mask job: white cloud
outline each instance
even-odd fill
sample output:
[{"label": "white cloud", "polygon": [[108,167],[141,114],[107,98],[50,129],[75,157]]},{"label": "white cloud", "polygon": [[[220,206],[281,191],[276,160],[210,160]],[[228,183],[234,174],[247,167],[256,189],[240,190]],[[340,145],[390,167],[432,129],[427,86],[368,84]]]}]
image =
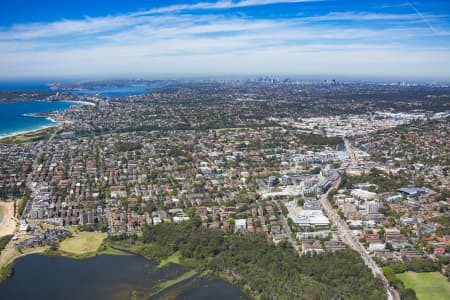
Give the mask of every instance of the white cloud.
[{"label": "white cloud", "polygon": [[[450,76],[450,64],[449,43],[430,43],[430,30],[426,24],[415,23],[420,18],[415,14],[387,14],[363,12],[333,12],[326,15],[280,19],[257,19],[242,15],[224,15],[219,12],[208,12],[200,15],[178,14],[180,10],[231,8],[286,2],[305,2],[296,0],[243,0],[238,2],[224,1],[172,6],[142,12],[77,20],[64,20],[48,23],[19,24],[6,28],[0,28],[0,69],[9,76],[72,76],[81,75],[132,74],[141,75],[163,73],[252,73],[256,72],[277,73],[346,73],[383,73],[388,74],[401,73],[408,74],[418,69],[425,75]],[[364,22],[387,21],[383,26],[345,25],[347,20]],[[447,28],[436,30],[435,38],[450,35]],[[399,22],[402,26],[388,25],[392,21]],[[428,16],[437,20],[443,16]],[[420,42],[425,36],[427,44]]]},{"label": "white cloud", "polygon": [[[352,21],[363,21],[386,20],[400,21],[407,20],[415,20],[419,18],[416,13],[410,14],[398,14],[380,13],[358,12],[332,12],[325,15],[317,16],[305,17],[304,20],[313,21],[341,21],[345,20]],[[431,16],[429,17],[447,17],[445,16]]]},{"label": "white cloud", "polygon": [[136,20],[127,16],[119,16],[115,17],[110,17],[90,18],[88,17],[82,20],[65,20],[48,23],[41,23],[21,24],[15,25],[10,28],[4,28],[0,29],[0,40],[13,39],[19,40],[22,39],[24,40],[68,35],[73,34],[94,34],[104,32],[110,30],[119,29],[131,25],[136,24]]},{"label": "white cloud", "polygon": [[[93,49],[73,50],[50,52],[7,54],[0,62],[0,69],[8,71],[9,76],[43,76],[42,70],[46,70],[45,76],[92,76],[129,75],[186,74],[219,74],[224,73],[235,74],[264,73],[309,74],[384,75],[401,76],[416,74],[419,68],[422,76],[448,77],[450,68],[450,52],[438,50],[410,51],[400,48],[395,49],[375,48],[371,49],[369,45],[348,46],[337,50],[330,46],[317,45],[308,47],[292,46],[277,46],[254,50],[254,49],[216,53],[208,51],[204,53],[192,55],[165,55],[158,49],[153,50],[143,46],[129,46],[101,47]],[[201,47],[197,43],[191,47]],[[231,49],[236,45],[228,45]],[[217,41],[219,47],[224,47]],[[209,43],[208,47],[215,46]]]},{"label": "white cloud", "polygon": [[160,13],[168,13],[181,11],[186,10],[197,10],[226,9],[247,7],[256,6],[261,6],[273,4],[288,3],[322,2],[328,0],[246,0],[234,2],[234,1],[223,0],[216,2],[201,2],[194,4],[180,4],[157,8],[152,9],[145,11],[136,13],[133,15],[142,15]]}]

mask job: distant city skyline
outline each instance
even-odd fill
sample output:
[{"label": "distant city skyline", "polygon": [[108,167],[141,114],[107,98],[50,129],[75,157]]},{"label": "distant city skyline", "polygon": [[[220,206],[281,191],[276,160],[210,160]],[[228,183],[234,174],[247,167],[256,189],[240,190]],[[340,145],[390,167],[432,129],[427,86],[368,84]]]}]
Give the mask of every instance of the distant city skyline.
[{"label": "distant city skyline", "polygon": [[74,4],[51,0],[37,1],[17,0],[0,3],[0,79],[84,78],[153,77],[248,75],[255,74],[303,76],[385,78],[436,80],[450,80],[450,4],[446,1],[325,1],[309,0],[171,1],[86,1],[78,1]]}]

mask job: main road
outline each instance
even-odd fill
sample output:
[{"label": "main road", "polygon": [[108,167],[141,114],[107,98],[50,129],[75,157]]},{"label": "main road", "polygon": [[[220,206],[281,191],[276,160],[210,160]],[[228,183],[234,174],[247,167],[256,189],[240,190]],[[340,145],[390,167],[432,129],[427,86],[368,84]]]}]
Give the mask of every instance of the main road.
[{"label": "main road", "polygon": [[[367,265],[374,275],[382,281],[386,289],[387,297],[390,300],[400,300],[399,294],[394,288],[390,286],[388,281],[379,267],[369,255],[369,254],[360,242],[353,235],[346,222],[342,220],[333,208],[328,200],[328,196],[331,190],[339,188],[341,181],[341,177],[339,177],[328,190],[328,191],[319,197],[319,202],[330,220],[336,227],[340,239],[352,249],[358,252],[365,264]],[[279,207],[279,217],[284,231],[288,236],[288,241],[301,256],[301,250],[292,236],[291,230],[284,216],[281,211],[279,202],[275,200],[272,201]],[[345,168],[346,169],[352,168],[358,165],[351,143],[346,139],[344,139],[345,145],[351,161]]]},{"label": "main road", "polygon": [[50,144],[58,132],[60,128],[56,126],[56,128],[52,134],[46,142],[45,141],[41,141],[37,146],[39,149],[33,162],[32,169],[30,173],[29,173],[27,177],[26,184],[31,193],[30,198],[26,204],[26,205],[22,214],[22,219],[26,219],[30,211],[32,206],[34,189],[33,183],[32,179],[35,172],[39,165],[39,159],[43,153],[42,147],[44,143]]},{"label": "main road", "polygon": [[281,208],[281,204],[278,201],[274,200],[273,199],[273,203],[274,203],[277,205],[278,209],[277,213],[278,213],[280,221],[284,231],[287,235],[287,237],[288,241],[295,250],[301,255],[301,249],[299,248],[297,243],[292,236],[292,232],[289,225],[288,224],[286,219],[282,212]]},{"label": "main road", "polygon": [[[328,200],[329,192],[334,189],[338,189],[341,182],[341,178],[338,178],[329,190],[318,199],[322,207],[329,218],[336,227],[338,234],[342,241],[348,245],[351,248],[359,253],[364,262],[371,270],[376,277],[381,279],[386,288],[388,297],[389,300],[401,300],[396,290],[390,286],[388,281],[381,270],[358,240],[354,237],[346,222],[343,221],[333,208]],[[346,168],[352,167],[358,165],[350,142],[346,139],[344,139],[347,151],[351,159],[351,163]]]}]

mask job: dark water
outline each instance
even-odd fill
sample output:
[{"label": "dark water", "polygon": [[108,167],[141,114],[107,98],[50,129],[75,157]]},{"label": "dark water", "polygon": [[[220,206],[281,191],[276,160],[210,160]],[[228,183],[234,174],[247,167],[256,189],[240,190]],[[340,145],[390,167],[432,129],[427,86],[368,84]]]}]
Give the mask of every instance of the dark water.
[{"label": "dark water", "polygon": [[[161,300],[165,300],[164,295],[168,297],[165,299],[178,299],[189,300],[206,299],[223,300],[236,299],[249,300],[249,298],[239,290],[220,279],[212,279],[208,280],[195,280],[190,284],[184,287],[175,288],[167,292],[160,297]],[[174,298],[169,297],[173,296]]]},{"label": "dark water", "polygon": [[[120,300],[129,299],[133,290],[154,287],[158,282],[178,277],[187,270],[183,266],[171,265],[161,269],[157,268],[155,263],[151,262],[140,256],[110,256],[106,255],[84,260],[78,260],[60,257],[51,257],[36,255],[30,255],[20,259],[14,264],[14,276],[0,284],[0,299],[11,300],[51,300],[55,299],[72,300],[100,300],[104,299],[113,300]],[[175,299],[247,299],[241,292],[222,280],[202,280],[198,279],[188,284],[187,288],[176,292]],[[161,296],[172,291],[171,287]]]}]

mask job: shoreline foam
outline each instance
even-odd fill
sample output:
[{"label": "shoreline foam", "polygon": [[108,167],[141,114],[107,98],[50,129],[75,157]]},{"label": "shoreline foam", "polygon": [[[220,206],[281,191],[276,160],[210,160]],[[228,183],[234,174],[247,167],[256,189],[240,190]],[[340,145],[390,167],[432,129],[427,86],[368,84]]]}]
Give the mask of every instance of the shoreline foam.
[{"label": "shoreline foam", "polygon": [[[10,133],[6,134],[1,134],[0,132],[0,139],[10,138],[13,137],[25,134],[27,134],[54,127],[60,126],[63,122],[57,121],[52,118],[53,117],[47,116],[42,116],[34,115],[34,113],[28,113],[23,115],[29,117],[34,117],[45,118],[49,121],[55,124],[50,125],[44,125],[37,128],[32,129],[28,130],[23,130]],[[63,101],[54,101],[56,102],[60,102],[75,103],[79,105],[84,105],[95,106],[95,103],[84,101],[67,101],[61,100]]]},{"label": "shoreline foam", "polygon": [[64,102],[68,102],[77,103],[81,105],[85,105],[94,106],[97,104],[91,102],[85,101],[61,101]]},{"label": "shoreline foam", "polygon": [[35,129],[29,130],[18,131],[13,133],[7,134],[4,135],[0,134],[0,140],[3,139],[14,137],[21,135],[27,134],[40,131],[43,130],[59,126],[60,125],[58,121],[57,123],[59,124],[51,125],[46,125]]}]

